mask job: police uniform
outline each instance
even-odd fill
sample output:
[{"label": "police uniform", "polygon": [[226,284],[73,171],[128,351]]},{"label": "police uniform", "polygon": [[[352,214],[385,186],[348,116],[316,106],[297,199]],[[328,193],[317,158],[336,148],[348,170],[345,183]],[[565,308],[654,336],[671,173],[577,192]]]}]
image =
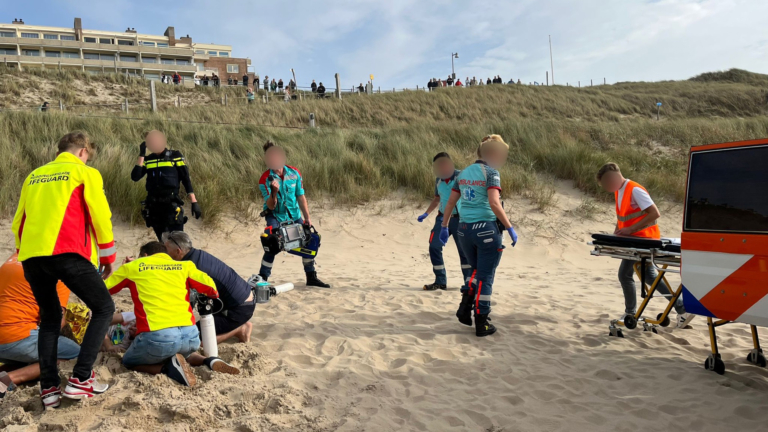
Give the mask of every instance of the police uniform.
[{"label": "police uniform", "polygon": [[467,315],[474,309],[477,324],[477,315],[486,316],[490,313],[490,303],[495,272],[501,258],[504,248],[502,244],[503,236],[496,221],[497,219],[490,206],[488,198],[488,190],[493,189],[501,190],[499,173],[483,161],[479,160],[463,170],[456,180],[453,190],[459,192],[461,209],[458,233],[459,242],[471,268],[471,273],[467,282],[461,289],[463,297],[462,306],[457,313]]},{"label": "police uniform", "polygon": [[[439,240],[445,207],[449,200],[456,179],[459,175],[461,171],[455,170],[453,175],[447,179],[436,178],[435,196],[440,198],[439,210],[430,237],[429,251],[435,277],[435,284],[440,285],[447,285],[447,278],[445,266],[442,253],[444,244]],[[470,266],[459,244],[458,235],[457,237],[459,222],[459,207],[458,202],[452,213],[452,216],[449,222],[449,231],[455,242],[459,253],[461,267],[465,283],[471,273]]]},{"label": "police uniform", "polygon": [[148,227],[152,227],[159,240],[164,232],[177,231],[183,231],[183,226],[187,219],[184,215],[182,206],[184,202],[179,195],[181,183],[188,194],[194,193],[188,169],[184,158],[180,151],[167,149],[158,155],[153,153],[145,157],[143,166],[136,165],[131,174],[132,181],[137,182],[147,175],[146,184],[147,195],[143,215]]},{"label": "police uniform", "polygon": [[[270,169],[264,172],[259,181],[259,187],[264,200],[264,209],[267,213],[266,218],[267,226],[264,232],[271,234],[280,227],[281,223],[290,222],[303,223],[301,212],[297,198],[305,194],[301,172],[296,167],[284,166],[282,177]],[[277,252],[270,252],[264,253],[259,273],[266,280],[271,274],[274,261]],[[276,207],[271,211],[266,204],[272,192],[271,184],[273,180],[277,180],[279,187]],[[315,274],[315,261],[311,258],[303,258],[302,261],[306,274]]]}]

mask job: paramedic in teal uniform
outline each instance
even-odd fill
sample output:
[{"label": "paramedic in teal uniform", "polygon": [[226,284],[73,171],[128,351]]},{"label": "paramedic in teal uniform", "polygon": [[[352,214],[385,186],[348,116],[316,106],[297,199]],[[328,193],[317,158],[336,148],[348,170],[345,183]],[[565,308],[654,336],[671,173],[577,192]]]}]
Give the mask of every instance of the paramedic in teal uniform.
[{"label": "paramedic in teal uniform", "polygon": [[[429,252],[435,278],[435,282],[424,286],[423,290],[447,290],[447,277],[445,265],[443,258],[443,244],[440,240],[440,234],[444,211],[450,197],[456,179],[460,172],[456,170],[453,162],[447,153],[441,151],[433,159],[433,169],[436,176],[434,197],[424,214],[417,218],[418,222],[423,222],[435,208],[438,208],[438,214],[429,238]],[[459,244],[457,235],[459,222],[458,215],[458,205],[453,211],[451,220],[449,224],[449,233],[456,243],[459,254],[462,272],[466,283],[470,274],[470,267]]]},{"label": "paramedic in teal uniform", "polygon": [[[286,161],[286,155],[283,149],[271,142],[264,144],[265,160],[268,168],[262,175],[259,181],[259,188],[263,197],[267,226],[264,232],[271,234],[280,227],[281,223],[292,222],[304,224],[311,226],[311,221],[307,202],[304,192],[302,174],[297,168],[285,165]],[[315,267],[315,260],[311,258],[303,258],[302,260],[307,279],[307,286],[330,288],[330,286],[318,279]],[[259,274],[265,281],[270,277],[277,252],[269,252],[264,253]]]},{"label": "paramedic in teal uniform", "polygon": [[450,234],[450,218],[454,208],[458,203],[460,207],[458,238],[460,245],[471,267],[471,274],[468,281],[461,289],[462,299],[456,314],[460,322],[466,325],[472,326],[471,314],[474,309],[476,336],[483,337],[495,333],[496,329],[489,321],[490,303],[495,272],[501,258],[504,247],[502,243],[504,230],[508,231],[514,247],[517,241],[517,235],[503,208],[500,197],[501,189],[500,178],[498,170],[504,165],[510,148],[499,135],[490,135],[483,139],[477,152],[480,159],[463,170],[456,179],[452,193],[445,209],[446,214],[441,225],[440,239],[445,245]]}]

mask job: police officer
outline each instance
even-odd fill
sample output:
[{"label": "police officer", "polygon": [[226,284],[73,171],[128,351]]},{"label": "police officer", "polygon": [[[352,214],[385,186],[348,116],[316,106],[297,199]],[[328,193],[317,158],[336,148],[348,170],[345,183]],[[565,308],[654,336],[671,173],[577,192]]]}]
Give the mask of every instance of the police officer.
[{"label": "police officer", "polygon": [[512,247],[517,243],[517,235],[503,208],[500,198],[501,189],[498,169],[502,167],[506,161],[509,147],[499,135],[491,135],[483,139],[478,150],[479,159],[460,173],[446,207],[441,229],[440,238],[443,244],[447,243],[450,232],[449,226],[452,212],[457,202],[461,205],[460,221],[458,233],[460,245],[471,266],[472,274],[462,290],[462,299],[456,315],[460,322],[466,325],[472,326],[471,311],[475,310],[476,336],[483,337],[495,333],[496,329],[489,321],[490,305],[494,276],[504,248],[502,244],[504,229],[508,232],[512,240]]},{"label": "police officer", "polygon": [[[445,290],[447,286],[447,276],[442,252],[444,244],[439,240],[444,211],[450,197],[456,177],[460,174],[460,170],[456,170],[453,162],[447,153],[441,151],[433,159],[433,169],[436,176],[435,185],[435,195],[426,212],[417,218],[418,222],[423,222],[435,208],[440,208],[430,235],[429,251],[435,277],[435,283],[423,286],[423,290]],[[449,234],[454,237],[458,250],[465,283],[471,274],[469,265],[458,242],[457,234],[459,222],[457,204],[452,213],[453,217],[449,224]]]},{"label": "police officer", "polygon": [[[187,219],[184,215],[182,206],[184,202],[180,195],[180,184],[183,184],[191,202],[191,212],[198,220],[203,214],[194,193],[188,170],[183,156],[180,151],[167,149],[167,143],[165,135],[160,131],[152,130],[145,137],[145,142],[141,143],[138,161],[131,173],[132,180],[136,182],[147,176],[146,185],[147,195],[142,213],[148,227],[152,227],[157,237],[161,242],[162,232],[183,231],[183,226]],[[151,152],[149,156],[144,157],[147,149]]]},{"label": "police officer", "polygon": [[[312,227],[307,201],[304,192],[302,174],[297,168],[285,165],[286,159],[285,150],[271,142],[264,144],[265,159],[268,169],[264,172],[259,181],[259,188],[263,196],[265,217],[267,224],[265,232],[271,234],[280,227],[281,223],[290,222],[301,223]],[[303,263],[307,278],[307,286],[330,288],[331,286],[318,279],[315,269],[315,261],[311,258],[303,258]],[[264,254],[259,273],[264,280],[268,279],[271,273],[275,257],[278,251],[271,251]]]}]

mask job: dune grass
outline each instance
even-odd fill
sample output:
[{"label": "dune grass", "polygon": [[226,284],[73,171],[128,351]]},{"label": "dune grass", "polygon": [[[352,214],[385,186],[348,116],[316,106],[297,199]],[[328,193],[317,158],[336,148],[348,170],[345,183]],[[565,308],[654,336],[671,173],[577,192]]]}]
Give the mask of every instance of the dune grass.
[{"label": "dune grass", "polygon": [[[432,94],[412,92],[393,94],[349,96],[341,100],[312,100],[290,103],[197,106],[162,110],[158,113],[132,109],[129,120],[124,113],[102,113],[98,117],[70,112],[7,111],[0,113],[0,183],[0,215],[9,217],[15,209],[21,182],[32,169],[52,159],[56,140],[72,130],[85,130],[101,148],[93,165],[102,172],[108,197],[116,217],[135,223],[139,222],[139,203],[144,195],[142,183],[132,183],[129,176],[143,132],[154,128],[166,132],[171,147],[183,151],[189,163],[195,188],[209,223],[226,213],[252,218],[262,204],[257,182],[264,168],[260,147],[266,139],[274,140],[288,149],[289,164],[299,167],[305,176],[307,193],[314,198],[328,198],[341,203],[361,203],[402,191],[415,199],[428,198],[433,192],[432,155],[447,150],[461,167],[473,162],[478,141],[489,133],[500,133],[511,146],[509,162],[502,172],[503,194],[521,194],[545,212],[554,202],[554,179],[572,180],[576,186],[599,200],[611,198],[599,191],[593,175],[605,161],[618,162],[627,176],[644,184],[657,199],[682,201],[688,147],[692,145],[768,137],[768,125],[760,76],[749,78],[728,72],[719,81],[712,77],[690,81],[648,84],[632,83],[590,88],[506,86],[466,89],[447,89]],[[131,88],[146,90],[144,81],[120,76],[86,76],[90,79],[113,79]],[[305,127],[309,112],[316,113],[320,128],[312,129],[273,128],[266,125]],[[665,101],[663,121],[655,121],[652,108],[659,97]],[[84,77],[64,71],[59,78],[64,89],[68,81]],[[165,86],[183,96],[197,91]],[[220,122],[237,124],[233,126],[215,125]],[[215,95],[218,90],[203,89]]]}]

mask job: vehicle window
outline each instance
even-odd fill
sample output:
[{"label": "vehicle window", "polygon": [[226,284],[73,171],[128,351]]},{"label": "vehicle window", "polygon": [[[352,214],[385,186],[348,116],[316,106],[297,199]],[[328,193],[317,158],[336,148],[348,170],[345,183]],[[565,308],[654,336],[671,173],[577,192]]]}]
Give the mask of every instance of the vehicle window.
[{"label": "vehicle window", "polygon": [[757,233],[768,233],[768,196],[765,192],[768,188],[768,145],[742,148],[711,151],[692,154],[690,165],[685,221],[684,227],[686,231],[748,232]]}]

